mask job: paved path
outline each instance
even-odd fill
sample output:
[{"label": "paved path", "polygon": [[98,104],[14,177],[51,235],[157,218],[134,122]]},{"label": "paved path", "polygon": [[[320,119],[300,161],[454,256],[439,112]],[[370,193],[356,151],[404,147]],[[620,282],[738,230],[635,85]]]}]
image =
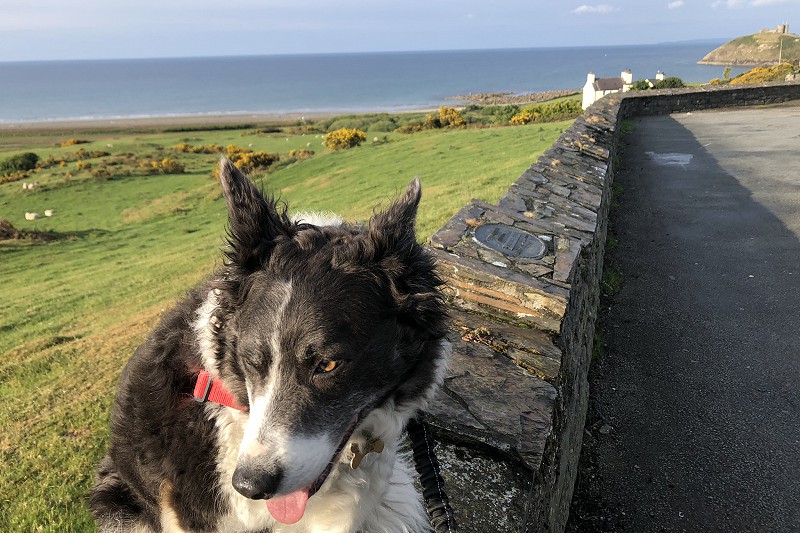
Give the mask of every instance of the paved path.
[{"label": "paved path", "polygon": [[636,119],[633,131],[627,135],[618,184],[622,187],[613,231],[620,242],[609,259],[625,278],[620,292],[606,303],[601,332],[606,349],[592,376],[594,402],[576,500],[584,500],[569,528],[573,531],[799,532],[800,524],[800,105],[710,112]]}]

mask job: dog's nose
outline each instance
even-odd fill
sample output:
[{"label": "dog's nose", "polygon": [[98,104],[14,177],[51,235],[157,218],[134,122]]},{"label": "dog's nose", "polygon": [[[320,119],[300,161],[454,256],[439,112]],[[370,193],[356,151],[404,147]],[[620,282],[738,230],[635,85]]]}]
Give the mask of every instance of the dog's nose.
[{"label": "dog's nose", "polygon": [[267,499],[274,495],[283,477],[283,471],[278,467],[267,470],[259,468],[253,468],[246,465],[238,465],[235,470],[232,479],[233,487],[240,493],[246,497],[252,499]]}]

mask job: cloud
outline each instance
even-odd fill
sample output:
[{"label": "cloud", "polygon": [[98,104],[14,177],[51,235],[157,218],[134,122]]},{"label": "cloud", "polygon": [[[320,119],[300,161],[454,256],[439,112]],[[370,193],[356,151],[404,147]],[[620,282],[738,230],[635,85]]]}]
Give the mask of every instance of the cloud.
[{"label": "cloud", "polygon": [[684,7],[685,4],[683,0],[676,0],[676,1],[669,2],[667,6],[669,10],[677,9],[683,7]]},{"label": "cloud", "polygon": [[750,0],[749,5],[756,7],[767,6],[771,6],[784,4],[788,3],[788,0]]},{"label": "cloud", "polygon": [[607,14],[618,10],[618,8],[608,5],[602,4],[595,6],[590,6],[584,4],[573,10],[573,13],[580,14]]}]

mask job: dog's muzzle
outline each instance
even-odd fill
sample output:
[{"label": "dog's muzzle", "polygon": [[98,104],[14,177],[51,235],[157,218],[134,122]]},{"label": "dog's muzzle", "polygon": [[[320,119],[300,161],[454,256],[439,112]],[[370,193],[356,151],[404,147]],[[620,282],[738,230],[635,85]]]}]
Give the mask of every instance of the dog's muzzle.
[{"label": "dog's muzzle", "polygon": [[273,496],[276,492],[283,478],[283,470],[277,465],[266,469],[263,467],[256,467],[248,462],[238,464],[232,478],[232,485],[239,493],[248,498],[256,500],[261,499],[267,499]]}]

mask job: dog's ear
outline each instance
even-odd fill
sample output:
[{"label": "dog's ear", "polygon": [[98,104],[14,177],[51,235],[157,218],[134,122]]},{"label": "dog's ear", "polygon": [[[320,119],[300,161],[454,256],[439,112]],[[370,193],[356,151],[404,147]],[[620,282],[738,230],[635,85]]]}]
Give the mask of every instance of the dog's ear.
[{"label": "dog's ear", "polygon": [[384,211],[374,214],[370,221],[370,233],[372,238],[390,251],[400,248],[410,248],[416,241],[415,224],[417,211],[421,197],[421,186],[418,178],[414,178],[409,185],[405,193],[402,197],[391,204],[389,208]]},{"label": "dog's ear", "polygon": [[221,186],[228,210],[228,248],[225,252],[229,264],[251,271],[260,268],[274,246],[276,239],[291,232],[292,223],[287,217],[285,209],[279,212],[273,199],[264,197],[252,182],[228,159],[223,157],[219,163],[219,173]]},{"label": "dog's ear", "polygon": [[443,335],[446,313],[439,288],[442,283],[435,270],[435,264],[432,258],[416,240],[415,224],[417,212],[421,197],[421,185],[416,177],[409,185],[404,195],[385,210],[374,215],[370,221],[370,236],[375,250],[375,260],[389,279],[393,298],[402,321],[418,330],[426,330],[433,336],[437,338]]}]

